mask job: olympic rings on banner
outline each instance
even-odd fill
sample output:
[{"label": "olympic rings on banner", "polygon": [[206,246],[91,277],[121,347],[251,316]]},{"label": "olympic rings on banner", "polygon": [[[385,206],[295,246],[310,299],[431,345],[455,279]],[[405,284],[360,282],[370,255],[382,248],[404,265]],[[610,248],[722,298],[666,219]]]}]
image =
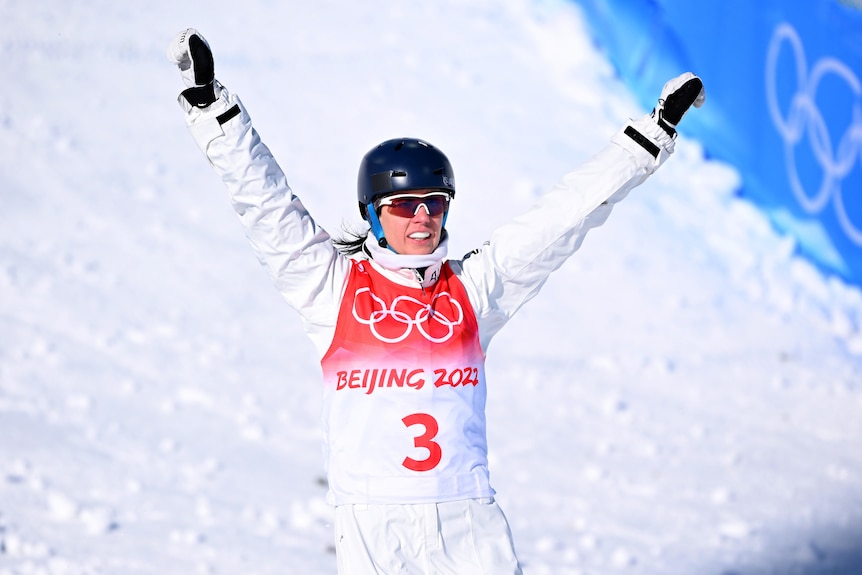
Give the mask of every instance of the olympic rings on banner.
[{"label": "olympic rings on banner", "polygon": [[[857,245],[862,246],[862,231],[853,223],[848,215],[842,195],[841,184],[862,158],[862,83],[849,67],[836,58],[820,58],[809,72],[803,44],[798,32],[790,25],[785,23],[778,26],[774,32],[768,48],[765,77],[767,100],[772,121],[783,141],[788,181],[797,200],[806,212],[813,214],[821,212],[831,199],[840,225],[845,234]],[[836,146],[832,141],[824,118],[816,103],[816,95],[821,82],[828,76],[836,76],[850,89],[854,97],[852,107],[852,122],[844,132]],[[779,55],[785,43],[789,47],[795,61],[796,91],[791,100],[786,116],[782,114],[778,100],[777,71]],[[806,190],[800,178],[796,163],[794,149],[806,135],[813,155],[823,172],[819,188],[813,194]]]}]

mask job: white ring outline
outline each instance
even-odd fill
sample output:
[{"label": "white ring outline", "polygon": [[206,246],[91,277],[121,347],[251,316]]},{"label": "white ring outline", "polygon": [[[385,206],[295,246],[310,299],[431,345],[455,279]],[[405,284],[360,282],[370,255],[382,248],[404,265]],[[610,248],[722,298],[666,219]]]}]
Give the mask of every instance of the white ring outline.
[{"label": "white ring outline", "polygon": [[[408,337],[415,326],[425,339],[433,343],[443,343],[447,341],[454,335],[455,327],[463,323],[464,315],[462,305],[447,292],[442,292],[434,296],[429,304],[425,304],[410,296],[402,295],[395,298],[389,306],[367,286],[356,290],[353,300],[352,313],[354,318],[361,324],[368,325],[372,334],[380,341],[387,343],[399,343]],[[400,323],[405,324],[406,328],[403,334],[393,338],[386,337],[379,333],[375,326],[387,317],[391,317]],[[366,292],[378,306],[367,319],[360,316],[356,308],[356,302],[359,295]],[[433,308],[434,302],[444,296],[448,297],[458,312],[458,319],[451,320]],[[430,319],[448,328],[446,335],[441,337],[433,337],[424,326]],[[418,308],[413,318],[409,314],[396,308],[400,302],[407,302],[416,304]]]},{"label": "white ring outline", "polygon": [[[841,229],[855,245],[862,246],[862,231],[850,219],[843,199],[841,183],[854,167],[857,159],[862,160],[862,83],[849,67],[836,58],[822,58],[816,62],[809,77],[804,46],[798,33],[790,24],[782,23],[774,31],[768,48],[765,78],[767,103],[773,124],[784,142],[784,151],[788,182],[798,202],[806,212],[813,214],[821,212],[834,197],[833,205]],[[815,104],[817,91],[822,79],[833,74],[844,80],[854,94],[851,123],[834,149],[823,117]],[[784,43],[788,43],[795,59],[797,91],[791,100],[786,119],[782,116],[778,102],[776,72],[779,54]],[[796,167],[794,148],[802,139],[806,131],[813,155],[823,170],[823,175],[819,188],[813,196],[806,191]]]}]

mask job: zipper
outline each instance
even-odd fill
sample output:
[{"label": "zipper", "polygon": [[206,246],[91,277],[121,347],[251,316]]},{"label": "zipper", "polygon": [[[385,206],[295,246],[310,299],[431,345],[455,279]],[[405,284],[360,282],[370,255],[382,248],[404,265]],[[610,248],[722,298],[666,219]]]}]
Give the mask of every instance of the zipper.
[{"label": "zipper", "polygon": [[419,284],[422,291],[423,296],[427,296],[424,285],[424,278],[417,268],[412,270],[413,271]]}]

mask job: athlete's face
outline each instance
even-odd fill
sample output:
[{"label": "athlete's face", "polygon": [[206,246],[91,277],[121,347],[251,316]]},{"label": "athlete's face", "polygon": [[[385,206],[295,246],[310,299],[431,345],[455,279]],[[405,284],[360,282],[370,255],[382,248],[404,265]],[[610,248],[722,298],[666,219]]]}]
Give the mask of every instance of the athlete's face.
[{"label": "athlete's face", "polygon": [[392,249],[399,254],[412,255],[429,254],[435,250],[441,239],[443,221],[449,202],[448,195],[438,192],[424,190],[420,191],[412,191],[407,194],[397,194],[384,199],[380,207],[379,219],[386,239]]}]

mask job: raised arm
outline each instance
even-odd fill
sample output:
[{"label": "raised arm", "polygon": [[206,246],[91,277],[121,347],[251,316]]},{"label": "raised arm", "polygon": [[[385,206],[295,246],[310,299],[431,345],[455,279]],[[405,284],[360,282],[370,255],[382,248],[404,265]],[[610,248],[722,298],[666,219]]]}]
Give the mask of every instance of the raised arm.
[{"label": "raised arm", "polygon": [[568,174],[531,209],[493,231],[489,241],[460,263],[456,271],[463,279],[478,316],[482,345],[485,350],[493,336],[523,304],[536,295],[552,271],[558,269],[581,245],[587,232],[605,222],[613,206],[658,169],[674,150],[677,125],[690,106],[700,107],[705,97],[701,80],[689,72],[666,83],[656,107],[652,113],[629,123],[611,138],[610,143],[589,160]]},{"label": "raised arm", "polygon": [[322,356],[330,343],[338,311],[337,306],[349,262],[337,252],[326,232],[315,223],[299,199],[292,192],[282,170],[254,128],[250,117],[239,98],[230,92],[215,78],[214,59],[209,44],[199,32],[191,28],[178,33],[168,47],[168,59],[178,66],[186,88],[177,99],[186,116],[186,123],[195,141],[227,188],[231,202],[261,263],[266,267],[282,295],[302,316],[306,329]]}]

